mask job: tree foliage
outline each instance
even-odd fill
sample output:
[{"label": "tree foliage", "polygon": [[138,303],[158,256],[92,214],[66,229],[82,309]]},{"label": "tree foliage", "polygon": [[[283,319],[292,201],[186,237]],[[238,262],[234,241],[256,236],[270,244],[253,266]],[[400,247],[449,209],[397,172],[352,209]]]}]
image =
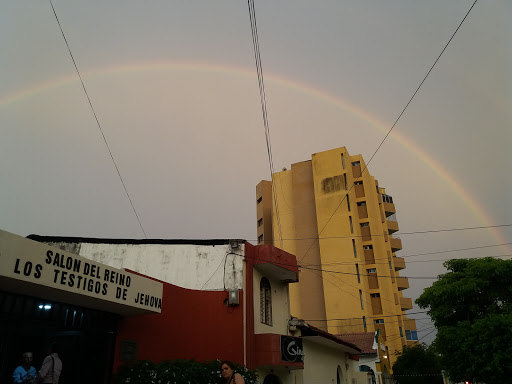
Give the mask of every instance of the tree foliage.
[{"label": "tree foliage", "polygon": [[[208,362],[199,362],[192,360],[175,360],[171,361],[164,361],[158,364],[150,361],[139,361],[127,363],[120,368],[114,378],[114,384],[224,384],[227,382],[221,377],[220,368],[220,361],[216,360]],[[241,374],[244,379],[246,384],[256,384],[257,380],[256,371],[247,369],[245,366],[234,364],[237,372]]]},{"label": "tree foliage", "polygon": [[428,308],[431,317],[438,330],[433,346],[441,354],[441,362],[451,380],[456,382],[464,380],[489,383],[500,383],[509,381],[512,373],[512,260],[503,260],[491,258],[450,260],[444,263],[449,272],[439,276],[439,280],[423,292],[416,302],[421,308]]},{"label": "tree foliage", "polygon": [[429,347],[424,343],[411,346],[405,346],[402,351],[397,352],[398,357],[393,366],[393,378],[397,384],[443,384],[441,372],[441,367],[438,355]]}]

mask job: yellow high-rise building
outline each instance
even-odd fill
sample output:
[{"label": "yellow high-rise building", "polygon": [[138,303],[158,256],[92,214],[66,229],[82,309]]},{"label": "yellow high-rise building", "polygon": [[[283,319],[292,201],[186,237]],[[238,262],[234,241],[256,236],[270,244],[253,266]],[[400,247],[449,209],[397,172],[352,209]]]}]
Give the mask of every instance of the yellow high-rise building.
[{"label": "yellow high-rise building", "polygon": [[417,342],[417,337],[415,320],[406,318],[405,310],[412,309],[412,300],[403,296],[403,290],[409,287],[408,279],[400,276],[399,271],[405,269],[405,260],[395,255],[402,247],[400,239],[391,235],[398,230],[393,200],[369,173],[361,155],[350,156],[345,147],[313,154],[311,160],[292,164],[291,169],[273,174],[273,182],[263,180],[256,186],[258,243],[272,244],[295,255],[301,268],[299,282],[290,285],[291,314],[333,334],[340,334],[379,331],[379,340],[388,350],[381,353],[389,358],[392,365],[396,359],[394,351],[401,350],[404,345]]}]

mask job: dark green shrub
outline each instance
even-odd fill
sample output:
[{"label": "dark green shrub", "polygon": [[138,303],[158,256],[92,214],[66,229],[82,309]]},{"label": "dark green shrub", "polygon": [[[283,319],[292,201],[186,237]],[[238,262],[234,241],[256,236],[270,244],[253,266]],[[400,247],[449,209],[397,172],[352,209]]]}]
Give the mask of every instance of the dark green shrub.
[{"label": "dark green shrub", "polygon": [[[172,361],[163,361],[157,364],[150,361],[140,361],[127,363],[121,367],[118,372],[114,377],[114,384],[222,384],[226,382],[220,375],[219,359],[207,362],[199,362],[192,360],[174,360]],[[244,365],[235,364],[236,371],[241,374],[244,379],[246,384],[257,384],[257,379],[256,371],[247,369]]]}]

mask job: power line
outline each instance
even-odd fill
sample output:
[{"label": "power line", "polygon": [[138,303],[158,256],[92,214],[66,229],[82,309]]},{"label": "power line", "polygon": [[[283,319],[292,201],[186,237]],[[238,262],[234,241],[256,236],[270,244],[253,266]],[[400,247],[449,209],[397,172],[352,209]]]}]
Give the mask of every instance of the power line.
[{"label": "power line", "polygon": [[270,132],[266,104],[266,100],[262,67],[260,53],[256,19],[255,9],[253,0],[248,0],[248,4],[251,27],[252,38],[253,42],[255,61],[257,73],[259,89],[263,120],[265,132],[266,144],[270,170],[272,181],[272,188],[274,199],[274,205],[276,213],[276,217],[278,225],[278,229],[281,242],[281,249],[282,247],[282,236],[277,197],[277,193],[274,181],[274,172],[273,161],[270,137]]},{"label": "power line", "polygon": [[[479,249],[495,247],[503,246],[512,244],[511,242],[507,243],[497,244],[492,245],[478,246],[475,247],[463,248],[431,252],[415,254],[407,255],[400,255],[400,258],[405,258],[422,256],[427,255],[447,253],[463,251]],[[305,266],[317,266],[345,264],[349,265],[353,265],[353,262],[345,261],[347,262],[339,262],[319,264],[305,264]],[[483,256],[473,257],[472,259],[476,258],[491,257],[496,258],[503,257],[512,256],[512,255],[504,254],[505,255],[489,256]],[[427,260],[425,261],[408,261],[407,263],[419,262],[438,261],[446,261],[444,260]],[[374,260],[388,260],[389,262],[388,256],[384,258],[374,258]],[[388,264],[386,263],[373,263],[371,264]]]},{"label": "power line", "polygon": [[484,229],[495,228],[504,227],[508,227],[512,226],[512,224],[501,224],[503,225],[499,225],[481,226],[476,227],[454,228],[449,229],[431,230],[422,231],[408,232],[397,232],[397,235],[408,235],[416,234],[437,233],[442,232],[463,231],[467,230]]},{"label": "power line", "polygon": [[[432,71],[435,66],[458,31],[478,0],[475,0],[466,14],[456,29],[435,61],[403,109],[383,139],[366,164],[361,172],[362,175],[379,150],[398,122],[401,118],[412,101]],[[300,263],[307,254],[313,245],[319,238],[321,234],[329,223],[334,215],[337,211],[343,202],[347,198],[348,194],[352,189],[354,185],[353,183],[350,189],[340,202],[336,208],[319,233],[318,236],[309,247],[306,252],[300,260]]]},{"label": "power line", "polygon": [[[273,261],[274,264],[284,266],[296,267],[299,269],[314,271],[324,272],[328,273],[349,275],[373,277],[390,278],[396,278],[419,279],[436,279],[439,277],[430,277],[398,276],[394,276],[371,274],[360,274],[347,272],[343,272],[328,270],[320,268],[314,268],[302,266],[298,264],[291,264]],[[254,257],[250,257],[246,255],[237,254],[235,253],[231,254],[239,256],[249,258],[254,260],[267,261],[267,259],[260,258]]]},{"label": "power line", "polygon": [[[360,324],[354,324],[338,325],[334,325],[330,324],[329,327],[336,328],[342,328],[355,327],[359,327],[362,325]],[[396,320],[387,321],[384,323],[373,323],[376,324],[386,324],[403,322],[403,319],[400,319]],[[361,321],[363,319],[360,317],[355,320],[357,320]],[[304,320],[307,321],[313,321],[311,320]],[[366,317],[366,320],[368,320],[368,317]]]},{"label": "power line", "polygon": [[471,250],[487,248],[494,247],[503,246],[512,244],[512,242],[508,242],[506,243],[498,244],[482,246],[471,247],[467,248],[463,248],[448,250],[432,252],[415,254],[400,256],[401,257],[405,258],[410,257],[414,257],[426,255],[437,254],[454,252]]},{"label": "power line", "polygon": [[53,5],[52,0],[49,0],[55,16],[56,20],[58,24],[67,47],[72,60],[86,96],[93,114],[106,146],[116,170],[123,187],[136,217],[140,227],[143,233],[145,238],[147,238],[147,236],[140,219],[138,214],[135,208],[124,181],[122,177],[117,164],[114,158],[98,118],[95,111],[92,103],[87,91],[83,80],[69,45]]},{"label": "power line", "polygon": [[423,339],[438,329],[434,327],[434,329],[425,335],[418,339],[418,341],[422,340]]},{"label": "power line", "polygon": [[368,277],[389,278],[397,278],[418,279],[436,279],[439,277],[435,277],[407,276],[395,276],[387,275],[367,274],[362,274],[347,272],[336,271],[319,268],[317,268],[319,269],[301,266],[298,268],[320,271],[330,273],[340,274],[347,275],[364,276]]},{"label": "power line", "polygon": [[[359,320],[362,318],[360,317],[354,317],[352,318],[338,318],[314,320],[312,319],[302,319],[305,321],[330,321],[351,320]],[[384,318],[388,317],[401,316],[401,314],[395,314],[393,315],[385,315],[367,316],[366,319],[377,319]],[[427,311],[416,311],[418,312],[413,312],[405,314],[408,316],[414,314],[423,314],[429,312]]]},{"label": "power line", "polygon": [[[438,229],[418,231],[404,232],[397,232],[393,234],[381,233],[371,233],[367,235],[355,235],[355,234],[340,236],[312,237],[294,238],[284,238],[280,240],[284,241],[312,240],[342,239],[349,239],[361,237],[375,236],[376,237],[390,236],[397,235],[395,236],[414,235],[418,234],[439,233],[445,232],[464,231],[470,230],[485,229],[507,227],[512,227],[512,224],[502,224],[498,225],[483,226],[471,227],[452,228],[444,229]],[[491,245],[494,246],[507,245],[512,244],[512,242],[495,245]],[[250,241],[256,241],[258,240],[252,239],[247,240]],[[478,247],[473,248],[466,248],[469,249],[477,249]],[[399,237],[393,237],[395,238],[401,238]],[[466,250],[465,248],[460,250]],[[445,252],[451,252],[450,250]],[[439,252],[433,252],[436,253],[441,253]]]},{"label": "power line", "polygon": [[[446,261],[456,259],[456,260],[465,259],[472,259],[491,258],[512,257],[512,254],[503,254],[501,255],[488,255],[484,256],[466,257],[455,258],[443,259],[417,260],[413,261],[407,261],[407,264],[416,263],[428,263],[433,262]],[[303,265],[309,267],[317,266],[340,265],[354,265],[354,262],[345,261],[343,262],[336,262],[330,263],[318,264],[312,265],[314,264]],[[374,264],[387,265],[389,262],[377,262],[369,264]],[[385,258],[373,259],[376,260],[382,260]]]},{"label": "power line", "polygon": [[[359,297],[333,283],[333,282],[325,278],[319,274],[313,271],[322,271],[321,269],[319,270],[308,268],[304,268],[308,271],[314,275],[326,281],[331,284],[338,289],[350,295],[356,299],[356,300],[360,300],[368,305],[372,306],[372,303],[367,301],[361,297]],[[344,283],[357,290],[361,290],[359,288],[345,281],[340,279],[334,275],[330,276]],[[250,258],[256,260],[265,261],[266,259],[259,258],[255,257],[247,257],[249,256],[233,253],[232,254],[237,256]],[[296,265],[284,263],[274,262],[274,264],[278,265],[287,266],[291,266],[295,267]],[[397,304],[394,301],[381,297],[381,300],[387,301],[395,305]],[[388,316],[402,316],[402,314],[394,314]],[[405,314],[406,317],[409,314]],[[299,266],[296,267],[300,268]],[[328,272],[330,271],[325,271]]]},{"label": "power line", "polygon": [[[221,260],[221,261],[215,270],[212,274],[206,281],[200,289],[200,290],[204,290],[203,289],[206,285],[213,277],[219,269],[222,264],[224,263],[224,267],[229,253],[230,252],[226,252],[224,256]],[[223,280],[225,280],[225,273],[224,271],[224,276]],[[224,285],[224,289],[225,291],[225,287]]]}]

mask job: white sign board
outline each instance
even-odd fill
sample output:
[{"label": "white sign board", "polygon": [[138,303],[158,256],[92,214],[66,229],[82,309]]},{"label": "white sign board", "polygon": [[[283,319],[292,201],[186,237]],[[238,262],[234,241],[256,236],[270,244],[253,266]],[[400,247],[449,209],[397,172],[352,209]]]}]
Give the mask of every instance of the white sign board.
[{"label": "white sign board", "polygon": [[135,274],[108,266],[36,241],[31,240],[0,230],[0,289],[14,287],[20,293],[35,296],[54,296],[44,298],[56,300],[63,298],[73,304],[108,310],[113,312],[130,314],[157,313],[161,312],[163,286],[160,282]]}]

